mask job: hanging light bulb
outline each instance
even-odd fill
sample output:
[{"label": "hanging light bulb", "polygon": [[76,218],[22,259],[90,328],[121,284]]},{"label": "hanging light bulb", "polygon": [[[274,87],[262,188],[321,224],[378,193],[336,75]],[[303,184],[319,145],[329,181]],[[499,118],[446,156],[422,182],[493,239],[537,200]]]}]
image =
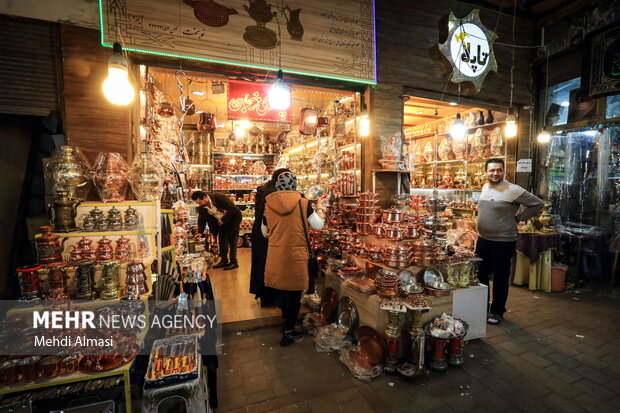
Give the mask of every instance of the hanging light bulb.
[{"label": "hanging light bulb", "polygon": [[288,86],[283,79],[283,74],[282,70],[278,70],[277,74],[277,78],[275,82],[271,87],[268,92],[269,102],[270,107],[277,110],[285,110],[289,108],[290,104],[290,96],[291,98],[290,90]]},{"label": "hanging light bulb", "polygon": [[108,58],[108,76],[103,83],[103,92],[106,97],[112,104],[124,106],[132,102],[134,98],[134,90],[128,78],[128,64],[127,60],[122,53],[122,46],[118,43],[114,43],[113,47],[114,53]]},{"label": "hanging light bulb", "polygon": [[548,133],[544,127],[543,129],[539,134],[537,138],[538,143],[544,144],[549,142],[551,138],[551,136],[549,132]]},{"label": "hanging light bulb", "polygon": [[511,107],[508,112],[506,119],[506,123],[504,133],[505,137],[510,138],[514,137],[517,135],[517,131],[516,118],[514,114],[513,108]]},{"label": "hanging light bulb", "polygon": [[368,116],[367,108],[365,103],[362,103],[362,113],[359,126],[359,133],[360,137],[366,137],[370,135],[370,122]]},{"label": "hanging light bulb", "polygon": [[461,117],[460,113],[457,113],[455,122],[452,125],[450,129],[450,136],[455,139],[462,139],[466,136],[467,129],[465,125],[461,119]]}]

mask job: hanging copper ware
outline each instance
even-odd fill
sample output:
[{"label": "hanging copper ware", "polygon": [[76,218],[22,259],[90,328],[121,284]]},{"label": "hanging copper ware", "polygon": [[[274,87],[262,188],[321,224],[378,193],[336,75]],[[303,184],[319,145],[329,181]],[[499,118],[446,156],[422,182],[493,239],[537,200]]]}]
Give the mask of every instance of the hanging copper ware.
[{"label": "hanging copper ware", "polygon": [[157,114],[162,117],[167,118],[172,117],[174,114],[174,108],[172,104],[167,102],[163,102],[161,103],[160,103],[157,110]]}]

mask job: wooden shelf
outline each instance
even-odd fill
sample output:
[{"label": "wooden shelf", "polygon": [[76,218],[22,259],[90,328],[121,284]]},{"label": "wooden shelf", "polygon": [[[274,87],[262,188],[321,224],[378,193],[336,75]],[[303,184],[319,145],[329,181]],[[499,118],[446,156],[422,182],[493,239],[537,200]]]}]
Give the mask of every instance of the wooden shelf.
[{"label": "wooden shelf", "polygon": [[214,188],[214,191],[253,191],[257,188]]},{"label": "wooden shelf", "polygon": [[215,155],[222,156],[239,156],[254,157],[258,157],[275,156],[279,154],[269,154],[265,153],[265,154],[245,153],[236,153],[216,152],[212,152],[212,155],[217,156]]},{"label": "wooden shelf", "polygon": [[224,176],[227,177],[269,177],[272,175],[261,175],[243,174],[213,174],[213,176],[218,177]]},{"label": "wooden shelf", "polygon": [[338,173],[346,173],[357,172],[361,172],[361,169],[347,169],[349,170],[345,170],[335,171]]},{"label": "wooden shelf", "polygon": [[344,150],[358,146],[362,145],[361,144],[360,142],[354,142],[354,143],[343,145],[336,148],[339,150]]},{"label": "wooden shelf", "polygon": [[[413,135],[409,137],[405,137],[406,140],[411,140],[420,139],[433,136],[437,133],[437,136],[441,136],[448,135],[450,132],[435,133],[435,131],[428,132],[421,134]],[[467,131],[470,132],[482,128],[497,126],[505,123],[505,121],[498,121],[500,122],[495,122],[487,124],[481,125],[476,126],[468,128]]]},{"label": "wooden shelf", "polygon": [[399,170],[383,169],[377,168],[379,169],[371,169],[371,172],[374,173],[380,172],[389,173],[411,173],[415,171],[405,170]]}]

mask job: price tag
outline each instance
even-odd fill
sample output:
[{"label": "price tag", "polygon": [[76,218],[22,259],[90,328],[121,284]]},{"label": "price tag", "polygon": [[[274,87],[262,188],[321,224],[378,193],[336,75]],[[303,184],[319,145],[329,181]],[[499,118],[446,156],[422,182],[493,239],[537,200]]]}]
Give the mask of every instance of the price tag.
[{"label": "price tag", "polygon": [[532,172],[532,159],[521,159],[517,161],[516,172]]}]

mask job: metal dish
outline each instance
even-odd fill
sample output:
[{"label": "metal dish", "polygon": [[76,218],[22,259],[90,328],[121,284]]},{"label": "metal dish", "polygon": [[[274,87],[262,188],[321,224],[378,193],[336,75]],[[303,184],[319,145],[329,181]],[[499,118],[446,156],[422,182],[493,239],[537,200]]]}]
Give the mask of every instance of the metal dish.
[{"label": "metal dish", "polygon": [[399,273],[399,280],[401,281],[402,289],[405,293],[412,294],[419,294],[424,292],[424,288],[418,284],[415,277],[411,271],[407,270],[404,270]]},{"label": "metal dish", "polygon": [[323,292],[320,305],[320,310],[321,318],[326,322],[330,322],[335,319],[337,315],[338,301],[338,296],[335,290],[327,286]]},{"label": "metal dish", "polygon": [[424,274],[423,279],[426,286],[429,286],[431,283],[436,282],[443,282],[443,276],[439,269],[436,267],[428,267],[424,272]]},{"label": "metal dish", "polygon": [[357,308],[355,304],[350,298],[345,296],[341,298],[338,307],[338,315],[337,319],[338,327],[341,331],[347,335],[352,336],[357,329],[359,324],[359,314]]},{"label": "metal dish", "polygon": [[382,336],[378,334],[375,330],[367,326],[361,326],[356,333],[356,338],[359,344],[359,353],[363,359],[365,359],[369,364],[374,365],[381,363],[385,358],[387,351],[385,342]]}]

